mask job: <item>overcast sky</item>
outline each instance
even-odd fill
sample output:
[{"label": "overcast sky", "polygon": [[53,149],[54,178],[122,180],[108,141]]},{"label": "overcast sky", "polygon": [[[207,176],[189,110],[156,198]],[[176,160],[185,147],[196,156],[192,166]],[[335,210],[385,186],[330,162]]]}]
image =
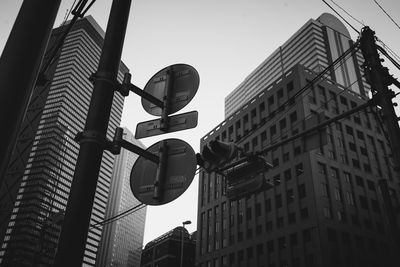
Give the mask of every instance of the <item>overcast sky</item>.
[{"label": "overcast sky", "polygon": [[[177,63],[186,63],[196,68],[200,76],[200,87],[194,100],[180,112],[199,110],[199,123],[197,128],[166,135],[142,139],[145,145],[149,146],[165,138],[179,138],[188,142],[198,153],[200,138],[224,120],[224,98],[253,70],[269,55],[283,43],[311,18],[315,19],[325,12],[334,13],[322,0],[167,0],[133,0],[122,58],[132,73],[132,82],[141,89],[155,73],[166,66]],[[197,200],[198,180],[196,176],[191,186],[181,197],[169,204],[159,207],[148,207],[147,214],[144,244],[179,225],[184,221],[191,220],[192,224],[187,227],[190,232],[195,231],[197,222]],[[325,0],[341,14],[358,30],[362,28],[361,24],[341,11],[335,4],[339,5],[360,22],[371,27],[379,38],[400,56],[400,29],[377,5],[374,0],[335,0]],[[138,123],[155,118],[143,110],[138,96],[131,94],[125,101],[122,124],[134,132]],[[0,0],[0,50],[1,52],[23,0]],[[112,0],[97,0],[87,14],[91,14],[105,31]],[[376,0],[396,22],[400,25],[400,0]],[[72,5],[73,0],[62,0],[55,26],[59,26],[67,11]],[[392,74],[396,77],[400,77],[400,72],[388,65]],[[357,33],[348,27],[353,39],[357,39]]]}]

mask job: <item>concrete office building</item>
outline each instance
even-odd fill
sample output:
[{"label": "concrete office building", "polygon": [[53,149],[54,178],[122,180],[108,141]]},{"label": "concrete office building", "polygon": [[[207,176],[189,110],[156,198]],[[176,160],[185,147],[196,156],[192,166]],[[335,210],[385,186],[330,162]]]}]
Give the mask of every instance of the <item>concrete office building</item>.
[{"label": "concrete office building", "polygon": [[195,241],[193,238],[184,227],[179,226],[159,237],[153,240],[146,245],[142,252],[141,267],[163,267],[180,266],[182,240],[184,245],[183,252],[182,267],[191,267],[195,266]]},{"label": "concrete office building", "polygon": [[[196,257],[198,267],[237,266],[272,267],[284,266],[303,267],[372,266],[397,266],[400,261],[394,238],[399,232],[399,214],[395,212],[400,208],[399,175],[391,165],[390,148],[374,113],[369,109],[336,122],[327,127],[327,144],[312,150],[303,139],[297,139],[266,153],[266,159],[275,167],[264,173],[265,177],[273,186],[266,190],[232,201],[226,198],[225,177],[200,171]],[[206,145],[211,139],[238,143],[246,152],[259,151],[304,130],[305,120],[321,112],[327,118],[331,118],[365,102],[365,97],[327,78],[309,84],[317,74],[301,65],[296,65],[270,84],[269,90],[262,91],[201,139],[201,146]],[[292,96],[308,84],[309,88],[293,100]]]},{"label": "concrete office building", "polygon": [[[1,187],[2,207],[0,234],[2,244],[0,252],[0,266],[52,266],[57,246],[63,218],[80,145],[74,139],[77,133],[83,130],[88,110],[93,86],[88,78],[96,72],[104,36],[104,33],[92,17],[88,16],[77,21],[65,40],[61,52],[56,56],[47,73],[48,82],[35,87],[22,128],[17,141],[17,145],[7,172],[6,181]],[[110,152],[104,152],[91,217],[91,225],[104,220],[111,181],[114,157]],[[92,228],[89,232],[82,266],[94,266],[102,230],[101,228]],[[115,129],[119,125],[123,106],[123,97],[117,92],[114,97],[107,137],[112,140]],[[48,48],[47,56],[66,28],[66,24],[53,30]],[[127,69],[121,62],[119,76],[120,81]]]},{"label": "concrete office building", "polygon": [[[235,89],[225,98],[225,118],[232,114],[257,94],[265,89],[278,77],[283,75],[296,64],[301,64],[315,72],[319,72],[328,66],[334,61],[353,44],[349,33],[344,24],[331,14],[325,13],[315,20],[311,19],[294,34],[281,46],[277,49],[266,59]],[[349,56],[350,58],[342,65],[335,69],[331,69],[328,75],[330,79],[344,86],[361,95],[368,95],[370,88],[365,79],[360,79],[363,75],[363,70],[359,67],[363,61],[361,53],[358,52]]]},{"label": "concrete office building", "polygon": [[[115,221],[104,226],[101,243],[96,262],[96,266],[140,266],[140,261],[143,244],[144,231],[146,212],[146,207],[139,209],[132,214]],[[111,218],[127,210],[140,204],[140,202],[134,197],[130,187],[130,175],[132,167],[139,156],[136,154],[125,149],[121,149],[121,153],[115,158],[110,190],[106,211],[106,218]],[[133,133],[124,127],[123,139],[128,141],[142,148],[145,148],[141,142],[135,139]]]}]

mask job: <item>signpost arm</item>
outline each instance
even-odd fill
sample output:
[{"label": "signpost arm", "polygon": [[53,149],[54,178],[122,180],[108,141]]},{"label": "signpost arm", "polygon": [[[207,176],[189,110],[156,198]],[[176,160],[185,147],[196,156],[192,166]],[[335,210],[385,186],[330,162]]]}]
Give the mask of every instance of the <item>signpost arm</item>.
[{"label": "signpost arm", "polygon": [[130,91],[144,98],[155,105],[161,108],[164,108],[164,102],[159,99],[139,88],[131,83],[131,74],[129,73],[125,73],[123,82],[119,89],[120,93],[124,96],[128,96]]},{"label": "signpost arm", "polygon": [[120,143],[121,147],[123,147],[132,152],[139,155],[144,157],[149,160],[153,161],[153,162],[158,164],[159,162],[159,157],[156,155],[141,148],[125,140],[121,140]]}]

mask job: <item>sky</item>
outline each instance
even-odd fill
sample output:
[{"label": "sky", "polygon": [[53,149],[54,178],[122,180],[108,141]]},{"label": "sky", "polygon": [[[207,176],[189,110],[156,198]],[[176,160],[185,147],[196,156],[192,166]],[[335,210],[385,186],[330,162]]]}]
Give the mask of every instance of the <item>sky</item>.
[{"label": "sky", "polygon": [[[315,19],[325,12],[335,13],[321,0],[169,0],[133,0],[123,49],[122,60],[130,70],[132,77],[132,83],[143,89],[148,80],[158,71],[172,64],[183,63],[191,65],[199,72],[200,84],[197,94],[189,105],[176,114],[197,110],[199,114],[198,124],[196,128],[174,133],[141,139],[147,147],[165,138],[179,138],[190,144],[196,152],[200,151],[200,139],[224,120],[224,99],[234,89],[266,58],[310,19]],[[399,26],[400,24],[400,0],[354,0],[350,1],[340,0],[325,0],[359,31],[362,27],[361,23],[367,25],[376,32],[377,37],[400,56],[400,28],[376,5],[377,1]],[[145,228],[144,244],[189,220],[193,223],[185,226],[191,232],[196,230],[197,214],[198,177],[195,177],[191,185],[185,193],[173,202],[159,207],[148,207]],[[125,126],[134,132],[138,123],[157,118],[143,111],[139,96],[130,94],[125,100],[121,126]],[[23,0],[0,0],[0,51],[2,51]],[[91,15],[105,31],[112,0],[97,0],[86,15]],[[73,0],[62,0],[55,26],[60,25],[67,11],[72,6]],[[400,79],[400,72],[387,63],[391,74]],[[353,39],[357,40],[358,34],[346,25]],[[352,17],[343,12],[338,5],[348,12]],[[396,93],[399,88],[392,87]]]}]

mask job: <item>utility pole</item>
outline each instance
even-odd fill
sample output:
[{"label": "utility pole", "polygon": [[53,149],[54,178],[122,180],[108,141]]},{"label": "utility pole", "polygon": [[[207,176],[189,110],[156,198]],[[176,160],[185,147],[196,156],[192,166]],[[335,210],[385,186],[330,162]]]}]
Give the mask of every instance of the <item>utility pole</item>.
[{"label": "utility pole", "polygon": [[[376,99],[376,104],[380,106],[382,110],[383,122],[386,127],[393,157],[395,170],[400,171],[400,131],[398,123],[398,118],[395,112],[392,100],[395,96],[394,92],[387,87],[395,82],[396,86],[398,83],[389,73],[387,68],[382,66],[378,51],[378,47],[376,44],[375,32],[368,27],[364,27],[361,33],[360,46],[363,56],[365,60],[364,64],[364,68],[372,88],[373,98]],[[389,224],[393,234],[394,241],[399,248],[400,246],[400,232],[398,228],[398,217],[396,209],[393,205],[390,195],[386,179],[382,179],[378,182],[381,191],[387,212]]]},{"label": "utility pole", "polygon": [[375,32],[368,27],[364,27],[361,33],[360,46],[364,59],[365,59],[364,68],[370,83],[375,98],[377,98],[377,104],[382,108],[383,122],[387,129],[390,144],[396,170],[400,170],[400,131],[398,123],[398,118],[395,112],[392,100],[395,96],[394,92],[387,87],[397,81],[393,78],[389,73],[387,68],[382,66],[380,57],[379,56],[376,43]]},{"label": "utility pole", "polygon": [[105,146],[106,135],[114,93],[117,88],[117,77],[131,4],[131,0],[114,0],[111,9],[105,37],[97,73],[93,74],[94,86],[91,101],[84,130],[79,136],[80,148],[64,220],[54,265],[57,266],[81,266],[83,258],[97,182],[102,157]]}]

